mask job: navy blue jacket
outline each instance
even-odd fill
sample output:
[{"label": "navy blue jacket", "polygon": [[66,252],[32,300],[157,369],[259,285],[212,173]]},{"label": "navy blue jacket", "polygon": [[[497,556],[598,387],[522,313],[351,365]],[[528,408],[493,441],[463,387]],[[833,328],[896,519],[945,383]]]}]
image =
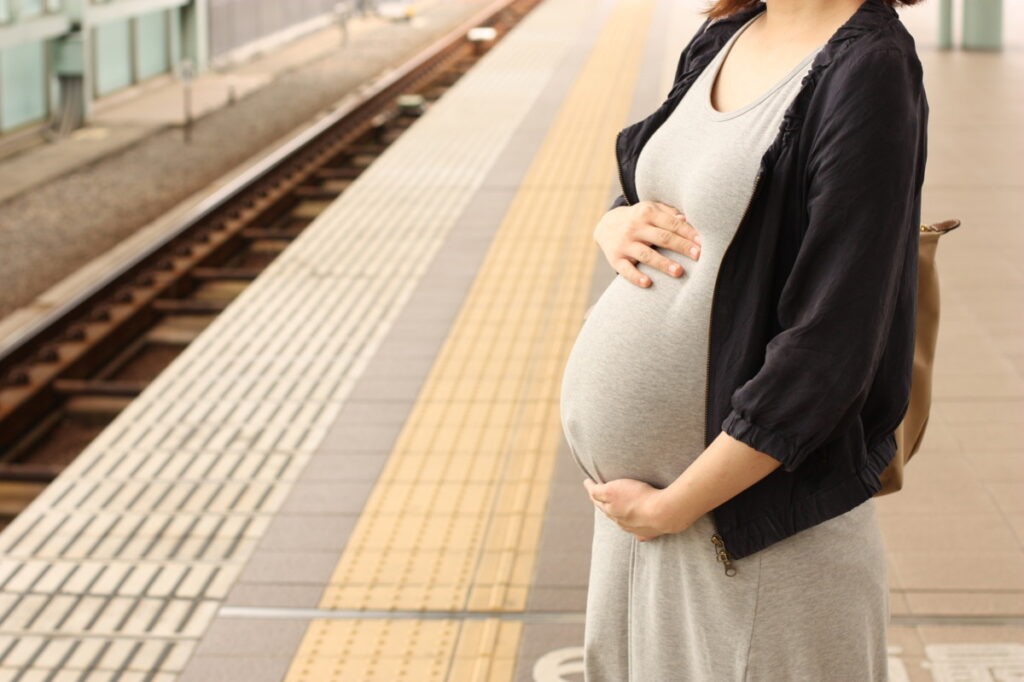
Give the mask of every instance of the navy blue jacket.
[{"label": "navy blue jacket", "polygon": [[[711,511],[717,532],[709,546],[709,557],[723,562],[727,576],[737,571],[734,561],[865,502],[881,488],[879,477],[895,453],[894,431],[908,408],[914,347],[921,192],[926,163],[928,106],[914,41],[893,8],[881,0],[866,0],[818,52],[782,120],[776,138],[763,155],[749,205],[722,260],[711,304],[705,447],[722,431],[781,462],[779,469]],[[767,6],[762,2],[716,21],[706,20],[683,50],[668,98],[650,116],[619,131],[615,146],[623,192],[611,206],[638,203],[634,173],[640,150],[718,51],[742,24]]]}]

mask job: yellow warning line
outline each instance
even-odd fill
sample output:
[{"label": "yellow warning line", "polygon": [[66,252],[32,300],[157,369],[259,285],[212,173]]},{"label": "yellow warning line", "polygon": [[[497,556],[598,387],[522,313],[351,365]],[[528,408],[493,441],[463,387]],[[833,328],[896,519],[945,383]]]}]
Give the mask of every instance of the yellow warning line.
[{"label": "yellow warning line", "polygon": [[[524,610],[540,537],[544,506],[562,431],[558,412],[561,372],[585,310],[595,255],[591,230],[607,206],[608,178],[614,176],[613,138],[626,120],[655,0],[618,0],[558,114],[498,230],[477,277],[322,596],[321,609]],[[523,623],[496,619],[369,619],[312,621],[288,674],[288,682],[334,680],[511,680]]]}]

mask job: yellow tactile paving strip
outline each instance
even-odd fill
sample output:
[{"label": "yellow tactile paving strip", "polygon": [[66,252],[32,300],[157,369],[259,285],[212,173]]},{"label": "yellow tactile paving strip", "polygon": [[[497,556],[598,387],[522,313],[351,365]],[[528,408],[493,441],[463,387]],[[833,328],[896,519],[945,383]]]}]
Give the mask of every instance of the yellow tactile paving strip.
[{"label": "yellow tactile paving strip", "polygon": [[[400,680],[433,681],[475,679],[511,679],[522,623],[492,619],[471,620],[460,624],[453,620],[366,620],[320,620],[311,624],[288,679],[331,680]],[[401,642],[400,655],[395,655],[397,642]]]},{"label": "yellow tactile paving strip", "polygon": [[[561,370],[585,309],[594,261],[592,229],[607,205],[608,177],[614,177],[613,138],[625,120],[654,6],[653,0],[621,0],[613,7],[590,55],[561,108],[506,215],[476,279],[319,603],[322,609],[411,609],[515,612],[524,610],[540,535],[543,510],[561,432],[557,405]],[[522,623],[494,618],[469,619],[415,619],[313,620],[286,678],[290,682],[338,679],[511,680]]]}]

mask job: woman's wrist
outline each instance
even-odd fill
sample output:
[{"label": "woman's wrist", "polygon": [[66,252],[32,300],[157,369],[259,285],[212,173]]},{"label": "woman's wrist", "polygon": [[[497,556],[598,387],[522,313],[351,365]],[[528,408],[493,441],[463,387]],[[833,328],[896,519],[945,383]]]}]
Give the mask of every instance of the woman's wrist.
[{"label": "woman's wrist", "polygon": [[682,493],[678,480],[671,485],[658,491],[653,500],[655,516],[658,520],[658,525],[665,529],[665,533],[679,533],[687,529],[700,516],[687,503],[687,498]]},{"label": "woman's wrist", "polygon": [[676,528],[673,532],[682,532],[704,514],[743,491],[782,465],[778,460],[753,448],[722,431],[702,453],[667,487],[660,490],[657,496],[655,513],[664,527]]}]

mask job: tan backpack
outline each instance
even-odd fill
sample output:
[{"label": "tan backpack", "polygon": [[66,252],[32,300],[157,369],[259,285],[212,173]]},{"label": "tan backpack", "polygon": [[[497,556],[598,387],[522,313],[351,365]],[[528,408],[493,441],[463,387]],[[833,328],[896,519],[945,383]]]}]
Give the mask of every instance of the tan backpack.
[{"label": "tan backpack", "polygon": [[915,347],[909,407],[903,420],[895,431],[897,450],[892,460],[880,477],[882,488],[873,496],[877,497],[898,491],[903,487],[903,470],[907,463],[920,448],[928,421],[931,403],[932,383],[932,374],[938,330],[940,306],[940,292],[935,257],[939,237],[961,225],[960,219],[951,219],[927,225],[920,224],[918,292],[915,337]]}]

